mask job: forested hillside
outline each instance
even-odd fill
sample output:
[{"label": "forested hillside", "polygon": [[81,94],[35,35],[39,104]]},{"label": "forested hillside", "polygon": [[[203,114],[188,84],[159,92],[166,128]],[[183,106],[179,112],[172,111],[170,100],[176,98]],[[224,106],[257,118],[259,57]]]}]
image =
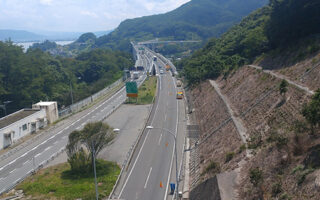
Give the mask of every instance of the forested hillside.
[{"label": "forested hillside", "polygon": [[100,47],[105,46],[118,49],[127,50],[130,39],[131,40],[137,41],[148,40],[157,38],[183,40],[190,39],[196,39],[205,40],[211,37],[215,37],[220,35],[223,33],[235,23],[252,11],[266,4],[267,0],[193,0],[168,13],[126,20],[121,23],[118,28],[108,35],[97,38],[96,46]]},{"label": "forested hillside", "polygon": [[[31,107],[31,104],[43,100],[58,101],[59,106],[71,104],[70,91],[70,87],[72,87],[75,101],[91,95],[93,93],[98,91],[122,76],[122,70],[133,65],[133,60],[129,54],[98,49],[85,53],[83,53],[74,58],[55,58],[48,54],[38,49],[32,49],[24,53],[21,47],[16,46],[9,42],[4,43],[0,41],[0,103],[8,100],[13,102],[7,105],[10,112],[26,107]],[[3,114],[1,109],[1,115]]]},{"label": "forested hillside", "polygon": [[287,0],[271,0],[268,6],[266,6],[254,12],[242,20],[239,24],[234,26],[226,33],[217,39],[215,38],[211,39],[205,47],[197,52],[189,59],[187,59],[178,64],[180,69],[184,68],[184,74],[188,81],[193,84],[205,79],[218,77],[221,73],[228,73],[232,70],[245,64],[254,61],[258,56],[276,49],[282,51],[291,50],[298,41],[304,43],[305,51],[305,55],[315,52],[320,48],[314,40],[319,40],[317,34],[320,34],[320,2],[315,0],[295,0],[291,1]]}]

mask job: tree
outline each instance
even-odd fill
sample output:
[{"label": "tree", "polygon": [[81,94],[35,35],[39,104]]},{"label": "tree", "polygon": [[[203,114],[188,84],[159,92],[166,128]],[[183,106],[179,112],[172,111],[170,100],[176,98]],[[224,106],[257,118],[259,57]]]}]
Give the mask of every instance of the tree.
[{"label": "tree", "polygon": [[304,106],[302,113],[303,115],[311,126],[312,133],[313,131],[314,133],[314,128],[320,125],[320,89],[318,89],[315,94],[314,94],[310,103]]},{"label": "tree", "polygon": [[[69,135],[69,139],[68,144],[66,148],[68,157],[68,161],[71,167],[71,171],[78,172],[90,170],[92,162],[92,157],[96,158],[100,151],[110,143],[114,139],[115,135],[111,127],[104,123],[100,122],[93,122],[85,125],[85,127],[80,131],[74,131]],[[93,157],[89,156],[92,155]]]},{"label": "tree", "polygon": [[280,95],[285,96],[285,95],[288,90],[288,88],[287,88],[289,84],[288,83],[285,79],[283,79],[280,84],[279,87]]},{"label": "tree", "polygon": [[81,132],[81,143],[85,145],[86,147],[90,152],[92,154],[96,157],[102,149],[108,145],[114,138],[115,134],[111,128],[111,127],[104,123],[100,121],[101,122],[94,122],[86,124],[84,128]]}]

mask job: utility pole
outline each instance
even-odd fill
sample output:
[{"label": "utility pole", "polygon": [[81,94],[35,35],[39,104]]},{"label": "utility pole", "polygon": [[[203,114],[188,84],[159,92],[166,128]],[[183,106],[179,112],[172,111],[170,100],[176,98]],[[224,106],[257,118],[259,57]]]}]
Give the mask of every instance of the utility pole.
[{"label": "utility pole", "polygon": [[3,102],[3,105],[0,105],[0,109],[1,107],[4,111],[4,116],[6,116],[7,115],[6,106],[8,104],[12,102],[13,101],[7,101]]},{"label": "utility pole", "polygon": [[70,81],[70,89],[71,101],[71,105],[73,105],[73,94],[72,90],[71,79]]},{"label": "utility pole", "polygon": [[98,190],[97,183],[96,172],[95,159],[95,155],[94,157],[95,153],[94,143],[92,140],[92,157],[94,172],[95,187],[96,196],[96,200],[98,200]]}]

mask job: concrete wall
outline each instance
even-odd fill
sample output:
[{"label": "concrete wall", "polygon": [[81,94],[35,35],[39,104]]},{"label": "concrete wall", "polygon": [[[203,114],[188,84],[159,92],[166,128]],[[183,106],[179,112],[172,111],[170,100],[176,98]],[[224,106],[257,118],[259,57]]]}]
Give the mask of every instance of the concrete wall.
[{"label": "concrete wall", "polygon": [[190,200],[221,200],[218,182],[216,175],[215,177],[211,178],[200,184],[194,189],[190,192]]},{"label": "concrete wall", "polygon": [[32,106],[33,109],[44,109],[46,112],[46,117],[48,121],[49,124],[53,123],[59,119],[58,109],[57,102],[40,102]]},{"label": "concrete wall", "polygon": [[123,82],[121,78],[112,84],[108,86],[100,91],[96,93],[91,96],[84,99],[78,102],[73,104],[62,110],[59,110],[59,117],[63,117],[68,115],[72,113],[73,112],[77,112],[81,110],[84,107],[90,104],[94,101],[105,95],[115,87]]},{"label": "concrete wall", "polygon": [[[31,115],[27,116],[27,117],[9,125],[1,129],[0,130],[0,150],[14,143],[18,140],[25,136],[34,132],[47,125],[46,114],[45,110],[39,110],[39,111]],[[10,137],[5,137],[5,133],[6,134],[10,133]],[[45,119],[42,121],[38,121],[39,117]],[[23,110],[21,110],[17,112],[12,114],[11,115],[15,114],[19,112],[23,112]]]}]

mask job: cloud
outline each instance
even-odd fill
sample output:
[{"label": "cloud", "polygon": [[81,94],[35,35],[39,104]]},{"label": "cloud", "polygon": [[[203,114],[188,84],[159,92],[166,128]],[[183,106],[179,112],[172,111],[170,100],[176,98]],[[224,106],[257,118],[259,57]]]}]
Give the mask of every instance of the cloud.
[{"label": "cloud", "polygon": [[81,11],[80,13],[83,15],[95,18],[98,18],[98,15],[96,13],[88,11]]},{"label": "cloud", "polygon": [[48,6],[52,5],[53,1],[54,0],[40,0],[40,4],[46,5],[50,5]]},{"label": "cloud", "polygon": [[0,29],[9,29],[38,30],[59,31],[82,32],[102,30],[108,30],[116,28],[120,22],[126,19],[167,12],[191,0],[0,0]]}]

